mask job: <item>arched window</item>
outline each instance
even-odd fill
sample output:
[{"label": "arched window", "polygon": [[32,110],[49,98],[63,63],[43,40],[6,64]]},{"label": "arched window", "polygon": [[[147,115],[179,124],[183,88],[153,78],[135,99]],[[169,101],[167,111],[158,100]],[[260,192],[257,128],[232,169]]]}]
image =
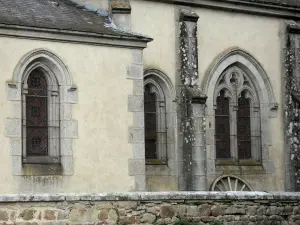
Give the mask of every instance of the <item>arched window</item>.
[{"label": "arched window", "polygon": [[217,159],[227,159],[232,158],[242,160],[248,159],[259,160],[261,159],[260,152],[261,152],[260,131],[260,112],[259,114],[260,103],[256,88],[247,75],[243,70],[236,66],[231,66],[222,73],[217,82],[215,89],[215,134],[216,156]]},{"label": "arched window", "polygon": [[72,105],[77,103],[77,89],[72,80],[72,77],[63,61],[55,54],[45,49],[36,49],[27,53],[21,58],[14,71],[12,80],[8,82],[7,95],[12,104],[13,112],[6,120],[6,135],[10,140],[10,146],[13,153],[12,158],[13,175],[36,175],[40,176],[45,175],[73,175],[73,140],[77,138],[78,131],[77,126],[77,121],[72,118]]},{"label": "arched window", "polygon": [[28,80],[28,87],[26,97],[26,124],[25,122],[26,130],[26,150],[27,156],[48,156],[48,92],[47,94],[48,86],[47,81],[43,71],[39,69],[36,69],[30,73]]},{"label": "arched window", "polygon": [[216,157],[219,158],[229,158],[231,157],[230,150],[230,134],[229,103],[229,98],[225,97],[225,93],[223,89],[217,99],[217,104],[215,113],[216,133],[215,138],[216,136]]},{"label": "arched window", "polygon": [[245,96],[246,95],[245,91],[243,91],[238,99],[237,123],[237,137],[238,153],[238,157],[241,159],[250,159],[252,154],[251,153],[251,117],[250,112],[251,108],[250,103],[250,99]]},{"label": "arched window", "polygon": [[32,68],[23,81],[22,87],[23,117],[22,121],[23,129],[23,163],[60,163],[60,158],[59,146],[60,144],[60,135],[59,88],[57,80],[55,76],[48,67],[41,64],[40,67],[37,63],[37,66]]},{"label": "arched window", "polygon": [[237,47],[233,47],[226,50],[216,57],[210,66],[203,80],[202,87],[203,93],[207,95],[205,114],[205,136],[207,177],[208,181],[216,179],[221,174],[227,174],[238,175],[252,173],[254,168],[258,173],[265,174],[271,174],[275,171],[274,162],[270,156],[271,136],[271,131],[269,125],[270,119],[277,116],[277,105],[271,83],[269,78],[261,64],[249,53]]},{"label": "arched window", "polygon": [[145,158],[150,160],[153,159],[158,159],[164,161],[166,160],[167,146],[167,140],[166,117],[166,106],[165,97],[163,92],[161,88],[155,81],[151,82],[146,82],[144,89],[144,102],[145,124]]}]

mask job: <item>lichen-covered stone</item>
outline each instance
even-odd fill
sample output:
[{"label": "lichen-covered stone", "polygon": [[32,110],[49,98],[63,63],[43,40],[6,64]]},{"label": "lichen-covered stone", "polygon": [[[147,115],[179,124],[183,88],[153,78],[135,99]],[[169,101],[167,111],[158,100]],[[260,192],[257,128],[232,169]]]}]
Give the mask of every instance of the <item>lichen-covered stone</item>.
[{"label": "lichen-covered stone", "polygon": [[[107,225],[112,224],[116,225],[143,224],[152,224],[154,220],[156,225],[175,224],[181,220],[191,223],[208,225],[216,221],[221,221],[225,224],[248,225],[263,225],[267,224],[274,225],[292,225],[300,223],[300,198],[297,200],[297,192],[290,197],[284,197],[291,195],[287,193],[281,196],[274,194],[274,196],[266,195],[262,197],[255,193],[247,194],[240,193],[238,197],[230,199],[231,196],[223,200],[221,192],[213,201],[210,193],[208,202],[204,199],[196,200],[195,196],[183,201],[181,200],[170,199],[164,200],[160,199],[156,201],[152,199],[150,204],[146,201],[137,201],[133,200],[119,206],[117,201],[110,201],[114,208],[106,209],[99,209],[99,204],[106,204],[108,202],[94,201],[78,201],[67,202],[59,205],[51,202],[4,203],[0,204],[0,225],[64,225],[68,224],[72,225],[76,224],[87,225]],[[124,205],[131,205],[131,208],[125,209]],[[243,195],[249,196],[242,199]],[[133,205],[129,202],[135,202]]]},{"label": "lichen-covered stone", "polygon": [[108,210],[107,209],[104,209],[100,210],[100,211],[98,215],[98,219],[101,221],[105,221],[108,217]]},{"label": "lichen-covered stone", "polygon": [[202,205],[198,206],[199,216],[209,216],[211,213],[211,206],[207,204],[200,204]]},{"label": "lichen-covered stone", "polygon": [[212,216],[216,216],[215,217],[223,215],[224,213],[223,209],[218,205],[213,205],[215,206],[212,206],[211,210]]},{"label": "lichen-covered stone", "polygon": [[256,213],[257,211],[257,215],[262,215],[266,214],[266,207],[265,206],[261,206],[257,209]]},{"label": "lichen-covered stone", "polygon": [[137,219],[133,216],[120,216],[119,220],[119,224],[135,224],[136,220]]},{"label": "lichen-covered stone", "polygon": [[154,214],[157,214],[157,210],[156,207],[148,207],[146,210],[146,212]]},{"label": "lichen-covered stone", "polygon": [[29,222],[18,222],[14,223],[14,225],[31,225],[31,223]]},{"label": "lichen-covered stone", "polygon": [[237,214],[242,215],[240,214],[245,214],[245,209],[235,207],[231,206],[229,207],[225,210],[224,214],[229,214],[233,215]]},{"label": "lichen-covered stone", "polygon": [[116,202],[114,205],[119,208],[123,208],[127,209],[136,208],[137,206],[137,202],[133,201],[118,201],[120,202]]},{"label": "lichen-covered stone", "polygon": [[156,218],[156,216],[150,213],[146,213],[142,216],[141,221],[142,222],[151,223],[149,224],[153,223],[153,222]]},{"label": "lichen-covered stone", "polygon": [[57,220],[64,220],[68,218],[69,210],[59,210],[57,216]]},{"label": "lichen-covered stone", "polygon": [[113,206],[111,202],[99,202],[101,203],[97,203],[96,207],[98,208],[96,209],[111,209]]},{"label": "lichen-covered stone", "polygon": [[56,220],[56,214],[55,216],[56,212],[53,210],[45,210],[44,213],[44,219],[47,220]]},{"label": "lichen-covered stone", "polygon": [[187,206],[187,210],[186,215],[191,217],[195,217],[198,216],[199,213],[198,210],[197,206]]},{"label": "lichen-covered stone", "polygon": [[119,220],[118,219],[118,215],[115,209],[110,209],[108,213],[108,220],[115,221]]},{"label": "lichen-covered stone", "polygon": [[268,207],[266,211],[266,215],[276,215],[277,213],[277,208],[275,206],[272,206]]},{"label": "lichen-covered stone", "polygon": [[249,206],[248,208],[247,206],[246,213],[249,215],[256,215],[256,213],[258,206]]},{"label": "lichen-covered stone", "polygon": [[36,210],[28,209],[23,210],[20,214],[20,217],[24,220],[29,221],[27,220],[32,220],[34,217],[35,212],[36,214]]},{"label": "lichen-covered stone", "polygon": [[173,205],[172,207],[175,213],[180,217],[184,217],[186,213],[187,209],[186,205]]},{"label": "lichen-covered stone", "polygon": [[172,206],[161,206],[160,209],[160,216],[164,218],[169,217],[173,217],[175,214],[171,207]]},{"label": "lichen-covered stone", "polygon": [[8,221],[9,217],[7,212],[2,210],[0,210],[0,221]]},{"label": "lichen-covered stone", "polygon": [[85,221],[89,221],[90,220],[92,216],[92,212],[90,208],[83,208],[79,207],[81,208],[76,208],[71,210],[69,216],[69,220],[72,222],[77,223],[81,223]]}]

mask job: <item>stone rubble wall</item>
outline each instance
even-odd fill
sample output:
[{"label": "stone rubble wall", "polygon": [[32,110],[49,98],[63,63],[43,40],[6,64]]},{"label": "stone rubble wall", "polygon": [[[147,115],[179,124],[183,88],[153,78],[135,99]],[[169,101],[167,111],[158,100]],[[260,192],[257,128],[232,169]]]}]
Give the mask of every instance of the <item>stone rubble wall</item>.
[{"label": "stone rubble wall", "polygon": [[175,224],[181,221],[189,222],[191,224],[229,224],[244,225],[264,224],[277,225],[300,224],[300,193],[289,193],[243,192],[171,192],[135,193],[90,194],[63,194],[49,195],[45,194],[25,195],[0,195],[0,224],[7,225],[35,225],[39,224],[48,225],[56,224],[60,225],[73,224],[97,225],[106,224]]}]

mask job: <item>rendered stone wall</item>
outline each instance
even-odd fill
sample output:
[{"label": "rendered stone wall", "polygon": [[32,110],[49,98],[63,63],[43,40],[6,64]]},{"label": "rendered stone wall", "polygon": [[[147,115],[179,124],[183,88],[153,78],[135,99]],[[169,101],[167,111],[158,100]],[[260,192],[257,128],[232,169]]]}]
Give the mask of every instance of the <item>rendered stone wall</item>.
[{"label": "rendered stone wall", "polygon": [[233,224],[245,224],[249,225],[260,224],[280,224],[284,225],[300,223],[300,193],[277,193],[255,192],[161,192],[157,193],[143,193],[85,194],[79,195],[75,194],[55,195],[0,195],[0,224],[32,225],[41,224],[98,224],[175,224],[184,221],[195,224]]},{"label": "rendered stone wall", "polygon": [[[170,79],[177,90],[177,95],[179,95],[180,61],[180,54],[178,50],[180,45],[179,31],[180,27],[180,13],[182,9],[187,9],[195,11],[200,17],[197,23],[198,61],[199,62],[198,73],[199,78],[198,85],[202,86],[207,75],[211,70],[210,66],[217,58],[222,53],[230,48],[237,47],[244,50],[256,59],[264,69],[269,79],[273,89],[276,102],[281,105],[282,101],[281,94],[281,70],[282,65],[281,61],[280,34],[280,19],[262,16],[228,12],[203,8],[194,6],[188,7],[184,5],[174,4],[166,4],[162,1],[157,2],[140,0],[130,1],[132,9],[131,16],[132,31],[139,32],[150,36],[154,39],[144,51],[144,68],[155,68],[164,72]],[[208,174],[206,191],[211,183],[219,176],[225,173],[229,174],[237,175],[248,181],[254,190],[283,191],[285,177],[283,167],[284,169],[284,142],[283,129],[278,129],[278,127],[283,127],[282,111],[283,107],[279,106],[276,115],[268,120],[269,128],[273,133],[269,136],[268,148],[270,153],[268,157],[274,164],[274,168],[250,165],[250,166],[225,165],[219,166],[216,170],[212,170],[215,165],[213,161],[207,162],[207,172]],[[205,140],[207,145],[214,137],[214,133],[207,131],[209,127],[214,127],[214,123],[212,119],[205,115],[206,131],[206,135]],[[206,149],[206,158],[210,160],[215,160],[215,152],[212,146]],[[178,143],[173,150],[180,161],[180,147]],[[155,182],[160,186],[165,186],[168,180],[166,178],[164,182]]]},{"label": "rendered stone wall", "polygon": [[[6,43],[2,51],[3,59],[0,63],[2,70],[0,78],[1,87],[0,100],[1,105],[0,124],[0,142],[3,150],[0,160],[0,176],[2,180],[0,187],[1,194],[13,193],[76,192],[133,191],[137,187],[136,181],[142,189],[145,178],[143,167],[139,170],[133,169],[135,165],[144,165],[143,156],[143,117],[133,116],[142,112],[143,108],[138,108],[141,102],[134,100],[143,95],[143,68],[141,64],[142,58],[141,49],[132,49],[64,43],[1,37],[0,43]],[[20,118],[20,109],[14,108],[14,101],[8,100],[8,86],[6,82],[12,80],[16,65],[22,57],[35,49],[45,49],[59,57],[67,67],[74,83],[77,87],[78,97],[77,103],[72,105],[72,111],[65,110],[73,120],[78,120],[78,138],[70,145],[62,146],[66,149],[72,149],[73,161],[73,175],[63,175],[31,176],[15,176],[15,172],[21,164],[14,163],[13,158],[16,153],[15,149],[21,147],[11,144],[6,132],[11,130],[19,133],[15,137],[19,138],[21,118],[17,125],[4,127],[7,119]],[[129,127],[134,129],[135,133],[129,136]],[[12,48],[16,50],[10,54]],[[15,134],[10,132],[9,136]]]}]

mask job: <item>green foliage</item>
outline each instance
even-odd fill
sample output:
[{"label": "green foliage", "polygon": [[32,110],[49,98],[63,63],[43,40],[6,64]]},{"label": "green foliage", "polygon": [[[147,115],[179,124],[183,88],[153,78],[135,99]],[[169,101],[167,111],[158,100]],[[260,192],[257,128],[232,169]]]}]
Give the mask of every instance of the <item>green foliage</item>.
[{"label": "green foliage", "polygon": [[224,225],[224,223],[219,221],[214,221],[209,223],[211,224],[209,225]]},{"label": "green foliage", "polygon": [[161,218],[160,216],[156,216],[155,220],[151,223],[154,225],[157,224],[157,220]]}]

